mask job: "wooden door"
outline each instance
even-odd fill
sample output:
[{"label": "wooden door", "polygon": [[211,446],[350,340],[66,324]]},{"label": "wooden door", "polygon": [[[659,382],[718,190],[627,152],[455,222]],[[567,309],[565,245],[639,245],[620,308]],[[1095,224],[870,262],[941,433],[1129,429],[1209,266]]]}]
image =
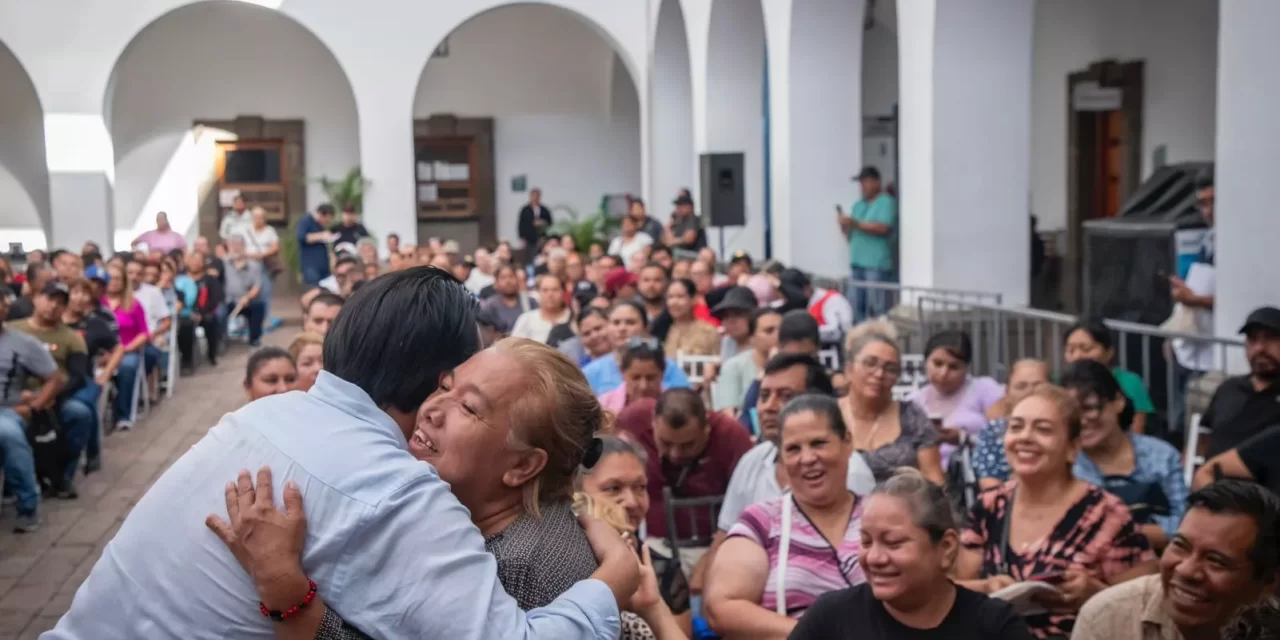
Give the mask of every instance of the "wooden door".
[{"label": "wooden door", "polygon": [[288,201],[288,168],[283,140],[240,140],[217,143],[216,160],[217,188],[220,195],[218,223],[230,208],[230,194],[235,193],[243,197],[248,208],[259,206],[265,208],[267,223],[279,226],[287,225],[289,216]]}]

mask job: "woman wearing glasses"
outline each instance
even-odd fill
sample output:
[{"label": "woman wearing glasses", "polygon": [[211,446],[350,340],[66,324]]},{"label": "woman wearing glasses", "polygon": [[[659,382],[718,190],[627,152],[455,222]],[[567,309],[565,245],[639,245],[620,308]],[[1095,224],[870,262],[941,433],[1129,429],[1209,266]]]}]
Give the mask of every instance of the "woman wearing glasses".
[{"label": "woman wearing glasses", "polygon": [[[619,300],[609,311],[609,331],[613,341],[614,349],[612,356],[601,357],[583,367],[583,373],[595,394],[599,396],[623,386],[622,357],[628,345],[634,343],[652,344],[653,348],[661,349],[661,344],[647,332],[648,318],[642,305],[634,300]],[[686,375],[673,360],[667,358],[662,377],[662,389],[689,388],[690,384]]]},{"label": "woman wearing glasses", "polygon": [[885,333],[874,327],[864,327],[862,335],[854,337],[848,349],[845,372],[849,382],[849,391],[839,402],[844,421],[848,426],[853,448],[862,452],[877,481],[886,480],[898,467],[915,467],[927,478],[940,485],[945,484],[938,448],[938,434],[921,408],[914,403],[899,403],[893,399],[892,390],[901,372],[900,355],[896,342]]}]

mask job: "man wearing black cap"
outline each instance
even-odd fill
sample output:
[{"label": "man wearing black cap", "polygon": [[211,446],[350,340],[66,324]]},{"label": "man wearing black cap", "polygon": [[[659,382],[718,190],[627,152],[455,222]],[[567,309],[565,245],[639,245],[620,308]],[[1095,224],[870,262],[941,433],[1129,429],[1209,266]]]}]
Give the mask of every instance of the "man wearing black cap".
[{"label": "man wearing black cap", "polygon": [[[883,192],[879,171],[873,166],[867,166],[853,179],[859,182],[861,189],[861,199],[852,206],[850,215],[845,216],[841,207],[837,205],[838,218],[841,229],[849,241],[851,277],[854,281],[877,282],[892,282],[895,278],[895,267],[893,259],[897,212],[893,197]],[[856,322],[887,313],[884,291],[857,288],[853,294]]]},{"label": "man wearing black cap", "polygon": [[65,382],[59,390],[55,405],[58,421],[63,428],[58,437],[63,438],[66,467],[62,477],[47,478],[54,483],[58,497],[65,499],[78,498],[72,482],[91,430],[95,428],[95,409],[73,395],[86,384],[92,374],[92,370],[85,341],[77,332],[63,322],[63,314],[69,301],[69,288],[64,284],[54,281],[46,284],[34,300],[36,310],[30,318],[12,323],[10,328],[39,340],[46,346]]},{"label": "man wearing black cap", "polygon": [[1239,445],[1247,439],[1272,426],[1280,425],[1280,358],[1280,308],[1262,307],[1251,312],[1240,331],[1246,336],[1245,352],[1250,366],[1250,375],[1227,378],[1216,391],[1201,421],[1201,426],[1212,429],[1207,455],[1215,456]]},{"label": "man wearing black cap", "polygon": [[705,245],[705,238],[701,238],[701,222],[694,213],[693,199],[688,194],[682,194],[674,200],[675,209],[665,228],[662,237],[663,244],[674,249],[682,249],[688,251],[697,251]]}]

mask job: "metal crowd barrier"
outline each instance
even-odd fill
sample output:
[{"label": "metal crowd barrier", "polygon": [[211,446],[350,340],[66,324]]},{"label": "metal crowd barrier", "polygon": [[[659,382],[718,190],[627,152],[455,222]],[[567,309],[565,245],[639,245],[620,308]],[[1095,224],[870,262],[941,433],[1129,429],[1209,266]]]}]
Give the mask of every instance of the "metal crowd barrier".
[{"label": "metal crowd barrier", "polygon": [[[1054,378],[1058,377],[1064,368],[1063,349],[1067,330],[1078,321],[1076,316],[1054,312],[956,300],[941,296],[923,295],[916,299],[914,330],[924,337],[945,329],[965,330],[973,340],[975,356],[971,371],[1005,380],[1010,366],[1019,359],[1032,358],[1046,361]],[[1116,320],[1103,320],[1104,324],[1113,332],[1113,345],[1116,353],[1114,365],[1138,374],[1152,397],[1159,418],[1176,430],[1182,430],[1172,424],[1175,420],[1186,422],[1186,412],[1178,410],[1186,396],[1185,378],[1174,363],[1170,346],[1173,340],[1183,340],[1210,346],[1214,351],[1214,371],[1224,371],[1234,351],[1243,351],[1243,340],[1166,331],[1154,326]]]}]

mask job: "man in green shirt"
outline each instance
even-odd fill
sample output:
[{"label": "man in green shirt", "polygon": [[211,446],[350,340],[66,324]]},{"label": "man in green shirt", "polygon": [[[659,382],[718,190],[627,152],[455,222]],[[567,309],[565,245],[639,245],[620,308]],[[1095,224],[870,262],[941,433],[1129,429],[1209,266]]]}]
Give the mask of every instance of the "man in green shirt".
[{"label": "man in green shirt", "polygon": [[[854,179],[860,183],[862,197],[851,207],[851,215],[847,215],[837,206],[840,227],[849,241],[851,277],[855,282],[895,282],[894,243],[896,239],[897,215],[896,202],[892,196],[883,192],[880,173],[874,166],[866,166]],[[852,299],[855,313],[855,322],[887,313],[887,298],[885,290],[856,287],[848,297]]]}]

